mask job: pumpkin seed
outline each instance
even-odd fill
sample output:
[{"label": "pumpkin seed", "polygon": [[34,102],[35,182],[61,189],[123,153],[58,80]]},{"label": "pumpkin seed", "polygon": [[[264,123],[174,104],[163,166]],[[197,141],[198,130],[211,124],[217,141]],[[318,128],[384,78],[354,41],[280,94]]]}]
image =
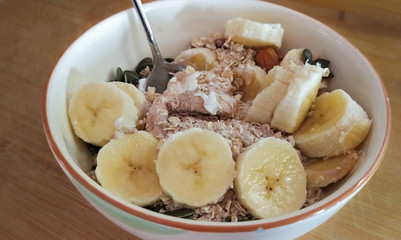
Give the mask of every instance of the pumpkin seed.
[{"label": "pumpkin seed", "polygon": [[139,73],[147,67],[152,68],[153,66],[153,59],[151,57],[147,57],[143,59],[138,63],[138,64],[135,70],[137,74],[141,74]]},{"label": "pumpkin seed", "polygon": [[327,68],[329,66],[330,62],[330,61],[325,59],[319,58],[314,60],[309,64],[313,65],[317,65],[317,63],[319,63],[322,69],[323,68]]},{"label": "pumpkin seed", "polygon": [[136,85],[138,84],[140,77],[136,72],[128,70],[127,70],[123,72],[124,76],[124,82],[129,83]]},{"label": "pumpkin seed", "polygon": [[116,72],[116,81],[121,81],[119,82],[123,81],[123,72],[121,68],[119,67],[117,67]]},{"label": "pumpkin seed", "polygon": [[308,49],[305,48],[302,53],[302,58],[304,63],[308,62],[308,63],[312,62],[313,58],[312,52]]},{"label": "pumpkin seed", "polygon": [[144,208],[152,211],[159,212],[160,212],[160,210],[162,207],[159,202],[158,203],[150,205],[144,206]]},{"label": "pumpkin seed", "polygon": [[97,154],[100,149],[100,147],[98,146],[92,145],[94,144],[87,143],[88,149],[93,153]]},{"label": "pumpkin seed", "polygon": [[179,209],[172,211],[168,212],[165,214],[172,216],[184,218],[189,218],[193,215],[194,211],[193,209],[181,208],[183,209]]},{"label": "pumpkin seed", "polygon": [[[330,61],[326,59],[319,58],[314,60],[310,63],[313,65],[317,65],[319,63],[322,69],[323,68],[328,68],[330,63]],[[330,69],[330,72],[328,76],[322,78],[333,78],[334,76],[334,75]]]},{"label": "pumpkin seed", "polygon": [[190,215],[182,218],[193,220],[196,220],[198,218],[196,217],[192,214]]}]

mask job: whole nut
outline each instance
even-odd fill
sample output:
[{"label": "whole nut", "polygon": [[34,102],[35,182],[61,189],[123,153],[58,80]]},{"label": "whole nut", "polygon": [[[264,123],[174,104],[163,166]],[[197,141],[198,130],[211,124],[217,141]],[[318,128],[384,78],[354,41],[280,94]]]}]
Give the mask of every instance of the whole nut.
[{"label": "whole nut", "polygon": [[275,66],[279,64],[279,60],[278,56],[276,52],[273,48],[267,47],[263,48],[261,48],[256,51],[255,58],[255,63],[262,68],[267,72]]}]

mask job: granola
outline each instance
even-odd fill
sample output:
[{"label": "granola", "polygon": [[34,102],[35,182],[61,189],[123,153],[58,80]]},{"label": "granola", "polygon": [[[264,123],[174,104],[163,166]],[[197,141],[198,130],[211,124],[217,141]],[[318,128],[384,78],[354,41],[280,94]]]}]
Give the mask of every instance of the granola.
[{"label": "granola", "polygon": [[[169,83],[166,91],[162,94],[155,93],[154,88],[149,88],[145,93],[148,103],[145,110],[147,116],[139,121],[139,125],[158,139],[160,148],[166,139],[178,132],[192,128],[199,128],[213,131],[223,136],[231,148],[233,160],[247,147],[261,139],[272,136],[288,141],[294,147],[295,143],[293,136],[270,127],[270,125],[244,121],[252,101],[243,101],[241,88],[244,84],[244,79],[234,76],[232,69],[241,64],[255,64],[254,57],[256,51],[251,48],[247,48],[240,44],[229,41],[219,32],[212,36],[198,38],[191,41],[191,48],[206,48],[214,51],[217,57],[218,65],[212,69],[197,71],[189,66],[184,72],[175,73]],[[185,217],[202,221],[233,222],[257,219],[243,207],[236,194],[234,185],[222,197],[219,202],[196,208],[191,208],[191,212]],[[176,203],[172,198],[162,192],[160,200],[148,207],[155,211],[166,214],[182,209],[189,209],[185,205]],[[324,192],[322,188],[308,189],[307,198],[304,207],[311,205],[324,197]],[[146,77],[150,71],[149,66],[140,72],[142,77]],[[324,92],[327,88],[327,82],[322,82],[320,91]],[[93,168],[88,175],[96,181],[96,175]],[[297,151],[302,161],[307,160],[298,149]],[[96,157],[94,157],[94,166],[96,166]]]}]

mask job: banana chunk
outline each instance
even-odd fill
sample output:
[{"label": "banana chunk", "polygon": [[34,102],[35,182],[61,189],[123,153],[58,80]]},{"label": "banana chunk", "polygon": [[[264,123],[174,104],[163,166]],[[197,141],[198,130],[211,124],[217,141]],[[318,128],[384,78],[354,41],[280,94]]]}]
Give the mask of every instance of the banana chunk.
[{"label": "banana chunk", "polygon": [[332,183],[336,182],[352,171],[359,158],[357,151],[353,151],[344,155],[336,156],[326,159],[311,159],[307,161],[304,165],[307,176],[307,188],[310,189],[318,187],[324,187]]},{"label": "banana chunk", "polygon": [[141,206],[145,206],[153,203],[159,199],[160,195],[160,186],[158,177],[155,168],[155,162],[158,153],[157,148],[157,140],[151,134],[144,131],[139,131],[132,134],[125,134],[121,135],[117,138],[112,140],[101,148],[97,156],[97,167],[95,171],[98,180],[103,187],[111,193],[131,203]]},{"label": "banana chunk", "polygon": [[110,84],[112,84],[120,89],[126,93],[131,97],[134,102],[134,104],[139,111],[138,112],[138,119],[142,118],[145,114],[146,103],[147,101],[145,95],[138,89],[132,84],[128,83],[120,82],[115,82],[110,82]]},{"label": "banana chunk", "polygon": [[289,71],[294,71],[294,67],[295,68],[298,66],[303,66],[304,64],[302,53],[304,50],[304,48],[295,48],[297,49],[292,49],[286,53],[283,59],[280,64],[282,67]]},{"label": "banana chunk", "polygon": [[237,67],[233,69],[233,74],[235,78],[241,78],[244,82],[240,89],[242,91],[243,95],[242,99],[245,101],[249,100],[253,100],[257,94],[271,83],[270,79],[267,76],[266,72],[260,67],[254,64],[241,64]]},{"label": "banana chunk", "polygon": [[236,42],[248,47],[271,47],[278,50],[281,46],[284,30],[281,26],[281,24],[275,23],[276,24],[263,23],[252,21],[247,19],[238,18],[227,21],[226,26],[225,37],[234,42]]},{"label": "banana chunk", "polygon": [[231,148],[225,139],[220,135],[214,132],[197,128],[193,128],[177,133],[169,137],[161,148],[156,163],[156,168],[160,181],[161,186],[164,192],[173,198],[175,202],[187,205],[191,207],[199,207],[211,203],[216,203],[226,192],[233,183],[235,172],[235,164],[232,158]]},{"label": "banana chunk", "polygon": [[288,89],[289,84],[293,77],[293,72],[287,70],[279,66],[276,66],[268,72],[267,77],[267,81],[272,82],[271,84],[258,93],[252,103],[252,104],[247,113],[246,121],[251,122],[257,122],[262,124],[266,123],[270,123],[273,117],[273,114],[279,104],[286,94]]},{"label": "banana chunk", "polygon": [[295,211],[301,208],[306,199],[306,175],[302,164],[295,148],[287,141],[272,137],[268,137],[260,140],[247,148],[238,156],[236,169],[237,175],[234,180],[238,196],[242,204],[255,216],[259,218],[268,218],[278,216]]},{"label": "banana chunk", "polygon": [[122,132],[135,129],[138,118],[138,109],[135,107],[134,102],[129,95],[111,84],[106,82],[91,82],[81,87],[72,97],[69,104],[68,113],[72,127],[76,135],[84,141],[98,146],[102,146],[110,140],[115,132]]},{"label": "banana chunk", "polygon": [[273,116],[271,123],[273,127],[288,133],[293,133],[300,125],[305,118],[309,110],[317,95],[321,81],[323,75],[327,75],[329,71],[327,68],[323,69],[323,68],[306,63],[304,66],[298,67],[294,74],[293,78],[284,97],[275,110]]},{"label": "banana chunk", "polygon": [[175,63],[179,63],[184,65],[188,65],[196,69],[197,70],[210,70],[217,66],[218,65],[217,56],[215,52],[214,51],[207,48],[192,48],[187,50],[186,50],[179,54],[174,60]]},{"label": "banana chunk", "polygon": [[371,125],[371,121],[362,107],[357,103],[343,90],[338,89],[329,93],[325,93],[316,98],[314,111],[302,124],[300,128],[294,133],[294,138],[297,146],[307,157],[328,157],[340,155],[358,146],[366,137],[369,131]]}]

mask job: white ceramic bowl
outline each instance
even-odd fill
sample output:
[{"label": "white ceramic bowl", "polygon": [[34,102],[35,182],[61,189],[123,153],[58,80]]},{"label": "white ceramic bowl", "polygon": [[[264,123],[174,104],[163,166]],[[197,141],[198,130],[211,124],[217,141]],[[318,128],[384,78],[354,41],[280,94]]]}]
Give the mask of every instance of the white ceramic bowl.
[{"label": "white ceramic bowl", "polygon": [[47,85],[43,103],[43,119],[44,129],[50,146],[59,164],[71,181],[88,201],[108,218],[126,230],[144,239],[286,239],[295,238],[306,233],[326,221],[352,198],[367,182],[377,168],[386,149],[390,133],[391,114],[387,94],[378,75],[367,60],[358,50],[337,33],[315,20],[297,12],[277,5],[256,1],[232,1],[218,0],[188,1],[172,0],[145,4],[144,8],[152,26],[162,52],[165,57],[173,57],[189,46],[189,41],[194,37],[206,36],[217,31],[223,32],[225,22],[229,19],[241,17],[263,22],[280,22],[285,30],[282,51],[299,47],[311,49],[314,54],[331,60],[331,67],[336,76],[331,82],[331,89],[343,88],[359,103],[363,106],[374,121],[369,136],[361,147],[366,154],[349,176],[334,188],[330,194],[318,203],[287,215],[270,219],[233,223],[214,223],[189,220],[162,215],[124,202],[110,194],[85,174],[91,165],[88,151],[83,143],[75,137],[70,127],[66,110],[70,96],[79,86],[89,81],[106,81],[112,78],[116,68],[131,69],[142,57],[151,56],[143,29],[133,9],[126,10],[108,18],[87,31],[68,48],[54,68]]}]

